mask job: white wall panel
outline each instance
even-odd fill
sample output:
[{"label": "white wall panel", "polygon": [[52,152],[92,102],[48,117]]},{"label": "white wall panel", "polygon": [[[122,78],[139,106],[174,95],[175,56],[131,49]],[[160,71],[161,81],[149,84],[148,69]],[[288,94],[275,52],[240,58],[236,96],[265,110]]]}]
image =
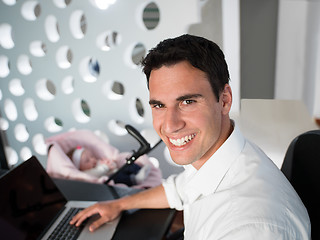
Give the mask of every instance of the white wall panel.
[{"label": "white wall panel", "polygon": [[[200,8],[198,0],[162,0],[157,1],[135,0],[119,0],[104,10],[99,9],[90,1],[81,0],[65,1],[60,0],[42,1],[29,0],[24,1],[2,0],[0,4],[0,92],[1,130],[5,133],[7,145],[6,152],[11,166],[26,159],[32,154],[36,155],[44,165],[46,161],[46,151],[43,142],[46,137],[62,132],[74,129],[90,129],[96,132],[103,133],[110,143],[123,151],[130,151],[138,147],[138,143],[128,134],[124,135],[116,132],[113,123],[118,120],[134,126],[141,132],[152,129],[152,123],[145,78],[140,68],[131,60],[134,53],[144,55],[152,47],[165,38],[177,36],[187,32],[189,25],[200,22]],[[143,22],[143,12],[147,5],[152,2],[158,6],[160,20],[154,29],[148,29]],[[165,175],[174,169],[168,162],[158,159]],[[88,65],[98,62],[100,70],[95,72]],[[142,104],[144,113],[139,115],[140,108],[136,108],[137,98]],[[159,158],[163,158],[163,145],[157,152]],[[124,93],[118,92],[119,86],[123,87]],[[115,85],[118,90],[111,90]]]}]

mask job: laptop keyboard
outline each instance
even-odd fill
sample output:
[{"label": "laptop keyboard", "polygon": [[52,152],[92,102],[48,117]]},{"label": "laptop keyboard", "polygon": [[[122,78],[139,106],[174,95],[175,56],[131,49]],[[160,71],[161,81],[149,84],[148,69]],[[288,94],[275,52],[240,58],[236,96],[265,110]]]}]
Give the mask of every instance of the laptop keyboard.
[{"label": "laptop keyboard", "polygon": [[56,240],[54,239],[61,240],[63,239],[68,240],[75,240],[80,234],[86,223],[86,221],[85,221],[78,227],[74,226],[69,223],[74,215],[78,214],[77,213],[83,209],[84,208],[70,208],[69,210],[51,234],[48,239],[51,240]]}]

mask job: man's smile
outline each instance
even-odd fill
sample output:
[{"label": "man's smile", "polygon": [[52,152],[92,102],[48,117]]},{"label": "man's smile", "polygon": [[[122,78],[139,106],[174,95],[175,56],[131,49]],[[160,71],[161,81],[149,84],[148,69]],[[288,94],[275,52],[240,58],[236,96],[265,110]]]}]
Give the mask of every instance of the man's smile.
[{"label": "man's smile", "polygon": [[169,141],[175,146],[179,147],[184,145],[191,141],[196,135],[195,133],[178,139],[169,138]]}]

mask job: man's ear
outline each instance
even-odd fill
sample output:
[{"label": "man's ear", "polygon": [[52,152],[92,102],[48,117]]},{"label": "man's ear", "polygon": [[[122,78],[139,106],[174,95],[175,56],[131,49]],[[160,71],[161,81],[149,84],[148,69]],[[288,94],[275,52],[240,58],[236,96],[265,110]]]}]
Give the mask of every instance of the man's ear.
[{"label": "man's ear", "polygon": [[231,108],[232,102],[232,92],[231,88],[229,84],[225,84],[224,88],[220,95],[220,102],[222,105],[223,111],[222,109],[223,114],[228,114]]}]

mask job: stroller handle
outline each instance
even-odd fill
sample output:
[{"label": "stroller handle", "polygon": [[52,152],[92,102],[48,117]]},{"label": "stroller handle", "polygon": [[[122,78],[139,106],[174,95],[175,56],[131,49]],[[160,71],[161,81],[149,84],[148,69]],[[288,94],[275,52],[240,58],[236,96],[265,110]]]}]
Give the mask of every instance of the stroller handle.
[{"label": "stroller handle", "polygon": [[139,131],[132,126],[130,125],[124,125],[124,127],[128,132],[131,136],[132,136],[140,143],[140,147],[137,151],[133,151],[133,154],[125,160],[127,160],[127,161],[120,169],[110,176],[108,180],[103,183],[107,184],[117,175],[124,170],[127,166],[131,164],[137,159],[141,156],[149,152],[155,148],[161,141],[161,140],[152,148],[145,138],[139,133]]},{"label": "stroller handle", "polygon": [[135,160],[144,154],[150,151],[150,145],[146,140],[135,128],[130,125],[125,125],[125,128],[128,132],[131,135],[140,143],[140,147],[137,152],[133,152],[135,153],[128,159],[126,160],[131,161],[129,160],[133,161]]}]

